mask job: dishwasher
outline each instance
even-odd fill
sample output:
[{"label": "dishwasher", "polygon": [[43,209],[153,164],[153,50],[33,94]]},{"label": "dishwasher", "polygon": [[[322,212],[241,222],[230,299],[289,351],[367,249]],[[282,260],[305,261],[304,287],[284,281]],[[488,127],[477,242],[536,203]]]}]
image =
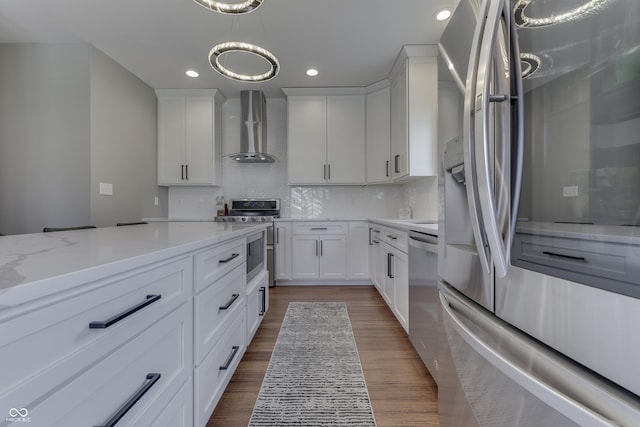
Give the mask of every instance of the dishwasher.
[{"label": "dishwasher", "polygon": [[442,319],[438,287],[438,236],[430,233],[411,230],[409,236],[409,339],[426,366],[434,380],[438,383],[438,336],[440,332]]}]

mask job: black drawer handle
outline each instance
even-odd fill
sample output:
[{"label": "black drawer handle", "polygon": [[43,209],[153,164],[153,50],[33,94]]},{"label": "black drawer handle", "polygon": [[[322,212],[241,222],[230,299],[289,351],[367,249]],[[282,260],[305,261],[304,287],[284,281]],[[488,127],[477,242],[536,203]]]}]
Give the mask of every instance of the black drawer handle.
[{"label": "black drawer handle", "polygon": [[233,346],[230,354],[223,365],[219,367],[219,370],[227,370],[231,364],[237,353],[240,347],[238,346]]},{"label": "black drawer handle", "polygon": [[327,227],[312,227],[311,230],[326,230],[329,228]]},{"label": "black drawer handle", "polygon": [[111,416],[107,422],[103,425],[94,427],[114,427],[118,422],[149,390],[160,378],[162,374],[156,373],[149,373],[146,377],[146,381],[129,399],[125,404],[121,406],[115,414]]},{"label": "black drawer handle", "polygon": [[105,321],[94,321],[89,324],[89,329],[104,329],[109,327],[131,315],[149,305],[161,299],[161,294],[156,295],[147,295],[145,301]]},{"label": "black drawer handle", "polygon": [[230,300],[228,301],[226,305],[222,306],[219,307],[220,310],[225,310],[229,309],[234,302],[239,298],[239,294],[232,294],[232,296]]},{"label": "black drawer handle", "polygon": [[397,237],[392,235],[389,235],[385,236],[393,240],[397,240]]},{"label": "black drawer handle", "polygon": [[578,261],[586,261],[585,257],[574,256],[563,254],[556,253],[547,251],[543,251],[542,253],[548,255],[558,257],[565,258]]},{"label": "black drawer handle", "polygon": [[222,264],[222,263],[226,263],[236,258],[241,254],[238,253],[234,253],[229,257],[225,259],[217,261]]},{"label": "black drawer handle", "polygon": [[266,310],[266,289],[265,287],[261,287],[259,290],[260,293],[261,291],[261,309],[259,313],[259,316],[263,316],[265,314]]}]

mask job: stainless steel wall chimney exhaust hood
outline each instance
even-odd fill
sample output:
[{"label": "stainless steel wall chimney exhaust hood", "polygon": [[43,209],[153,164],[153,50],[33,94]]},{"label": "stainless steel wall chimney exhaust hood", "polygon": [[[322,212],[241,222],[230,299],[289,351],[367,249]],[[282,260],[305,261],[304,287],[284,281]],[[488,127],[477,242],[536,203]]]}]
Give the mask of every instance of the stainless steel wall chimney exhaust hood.
[{"label": "stainless steel wall chimney exhaust hood", "polygon": [[241,121],[240,152],[227,156],[239,163],[273,163],[278,159],[266,153],[267,132],[266,111],[266,99],[262,91],[254,90],[248,91],[241,91]]}]

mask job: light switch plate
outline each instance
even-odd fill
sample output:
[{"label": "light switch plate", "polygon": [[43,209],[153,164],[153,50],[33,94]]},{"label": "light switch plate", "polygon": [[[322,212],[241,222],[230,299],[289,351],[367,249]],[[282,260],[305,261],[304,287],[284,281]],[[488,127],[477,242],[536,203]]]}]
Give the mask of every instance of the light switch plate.
[{"label": "light switch plate", "polygon": [[563,197],[578,197],[579,195],[578,186],[567,186],[563,187]]},{"label": "light switch plate", "polygon": [[113,185],[110,183],[102,183],[102,181],[99,185],[99,194],[102,195],[113,195]]}]

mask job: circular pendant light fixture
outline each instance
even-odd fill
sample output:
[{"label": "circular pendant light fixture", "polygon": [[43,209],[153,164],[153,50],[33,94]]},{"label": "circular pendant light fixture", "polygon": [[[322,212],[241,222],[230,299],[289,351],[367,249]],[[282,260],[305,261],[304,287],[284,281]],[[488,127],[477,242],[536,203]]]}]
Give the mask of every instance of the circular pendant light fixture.
[{"label": "circular pendant light fixture", "polygon": [[[213,47],[209,54],[209,61],[212,67],[218,72],[224,76],[231,79],[246,82],[260,82],[270,80],[278,75],[280,67],[278,60],[272,53],[265,49],[249,43],[239,42],[225,42],[217,45]],[[225,54],[230,52],[247,53],[256,55],[266,61],[269,65],[269,71],[259,74],[247,74],[237,73],[225,67],[221,64],[220,57]]]},{"label": "circular pendant light fixture", "polygon": [[213,11],[225,14],[237,15],[251,12],[258,8],[262,4],[263,0],[249,0],[238,3],[229,3],[212,0],[193,0],[198,4]]},{"label": "circular pendant light fixture", "polygon": [[541,65],[541,59],[536,55],[529,53],[520,53],[520,59],[522,66],[522,78],[524,79],[529,77],[539,70]]},{"label": "circular pendant light fixture", "polygon": [[527,16],[524,11],[535,0],[518,0],[514,6],[514,16],[516,24],[521,27],[529,28],[542,27],[570,22],[582,19],[586,17],[594,14],[601,10],[611,0],[586,0],[582,5],[558,14],[553,14],[549,16],[536,18]]}]

